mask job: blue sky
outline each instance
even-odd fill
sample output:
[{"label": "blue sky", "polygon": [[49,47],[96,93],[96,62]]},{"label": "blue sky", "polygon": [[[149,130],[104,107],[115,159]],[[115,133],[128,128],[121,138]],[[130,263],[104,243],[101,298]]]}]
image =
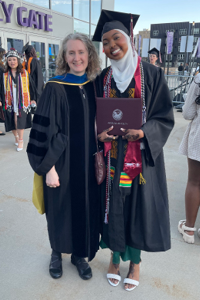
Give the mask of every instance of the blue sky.
[{"label": "blue sky", "polygon": [[200,22],[200,0],[187,1],[189,0],[169,0],[165,1],[161,0],[160,1],[152,0],[115,0],[115,11],[119,11],[136,14],[139,14],[140,16],[133,32],[136,34],[141,30],[145,28],[150,28],[150,24],[162,23],[181,22],[187,21],[191,22],[195,21]]}]

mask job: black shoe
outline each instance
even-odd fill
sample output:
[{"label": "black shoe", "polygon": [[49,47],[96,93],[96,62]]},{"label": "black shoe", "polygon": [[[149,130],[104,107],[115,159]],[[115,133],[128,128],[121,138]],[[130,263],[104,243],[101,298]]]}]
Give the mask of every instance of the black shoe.
[{"label": "black shoe", "polygon": [[180,104],[179,104],[174,108],[178,109],[182,109],[182,108],[184,104],[182,103]]},{"label": "black shoe", "polygon": [[81,258],[76,256],[72,254],[71,257],[71,263],[76,266],[79,273],[79,275],[83,280],[87,280],[91,278],[92,276],[92,271],[89,265],[84,258]]},{"label": "black shoe", "polygon": [[6,133],[0,132],[0,136],[4,136],[5,134]]},{"label": "black shoe", "polygon": [[61,277],[63,273],[62,268],[62,261],[61,254],[59,255],[52,253],[49,267],[49,272],[52,278],[57,279]]}]

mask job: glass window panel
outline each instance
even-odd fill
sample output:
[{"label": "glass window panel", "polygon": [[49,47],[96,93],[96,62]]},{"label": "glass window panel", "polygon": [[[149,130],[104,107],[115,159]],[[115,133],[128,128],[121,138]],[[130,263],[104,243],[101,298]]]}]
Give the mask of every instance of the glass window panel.
[{"label": "glass window panel", "polygon": [[65,14],[72,15],[72,0],[51,0],[51,4],[52,10],[54,10]]},{"label": "glass window panel", "polygon": [[36,51],[37,57],[40,62],[42,69],[45,70],[45,43],[38,42],[34,41],[32,41],[31,44],[35,49]]},{"label": "glass window panel", "polygon": [[100,43],[98,42],[94,42],[93,40],[92,44],[93,43],[97,51],[98,55],[100,55]]},{"label": "glass window panel", "polygon": [[26,0],[25,2],[33,3],[33,4],[47,8],[49,8],[49,0]]},{"label": "glass window panel", "polygon": [[95,25],[91,25],[91,39],[93,37],[96,27]]},{"label": "glass window panel", "polygon": [[20,53],[22,52],[23,44],[23,40],[17,39],[8,38],[7,41],[7,50],[10,50],[10,48],[14,48]]},{"label": "glass window panel", "polygon": [[[96,49],[98,54],[100,54],[100,43],[98,42],[93,42],[94,45]],[[95,25],[91,25],[91,40],[93,36],[95,31],[96,27]]]},{"label": "glass window panel", "polygon": [[48,45],[49,49],[49,78],[50,78],[55,76],[56,64],[56,60],[59,50],[59,45],[54,44],[50,44]]},{"label": "glass window panel", "polygon": [[89,23],[87,23],[77,20],[74,19],[74,32],[78,32],[83,33],[89,36]]},{"label": "glass window panel", "polygon": [[89,22],[89,0],[74,0],[74,17],[81,20]]},{"label": "glass window panel", "polygon": [[100,14],[101,10],[101,0],[92,0],[91,3],[91,23],[97,24]]}]

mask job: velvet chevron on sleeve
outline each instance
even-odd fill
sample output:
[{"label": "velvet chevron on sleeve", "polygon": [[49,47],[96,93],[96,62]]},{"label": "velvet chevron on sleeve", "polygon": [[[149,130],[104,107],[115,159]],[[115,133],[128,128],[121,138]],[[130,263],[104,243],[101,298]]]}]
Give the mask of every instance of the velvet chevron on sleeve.
[{"label": "velvet chevron on sleeve", "polygon": [[28,155],[30,163],[35,172],[39,175],[43,175],[47,173],[55,164],[66,147],[68,138],[66,132],[62,133],[60,132],[61,126],[62,128],[61,119],[62,113],[66,113],[67,117],[67,107],[62,107],[62,101],[64,101],[64,90],[62,94],[62,86],[59,90],[53,87],[56,85],[52,83],[47,85],[42,95],[42,100],[38,105],[36,113],[34,116],[32,129],[30,133],[30,141],[27,148]]}]

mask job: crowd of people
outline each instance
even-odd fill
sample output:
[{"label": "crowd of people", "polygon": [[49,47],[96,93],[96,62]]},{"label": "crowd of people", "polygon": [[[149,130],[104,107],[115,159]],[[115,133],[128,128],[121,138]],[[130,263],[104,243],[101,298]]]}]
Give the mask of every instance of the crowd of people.
[{"label": "crowd of people", "polygon": [[[105,55],[110,61],[110,66],[100,71],[100,61],[93,43],[86,35],[79,33],[69,34],[63,41],[57,59],[56,76],[48,81],[43,89],[43,79],[34,71],[39,65],[32,46],[25,45],[26,62],[21,65],[20,56],[15,49],[8,50],[6,64],[0,74],[0,87],[1,103],[5,117],[6,132],[12,130],[18,151],[23,150],[23,132],[25,128],[31,128],[27,152],[30,164],[36,175],[35,179],[41,180],[43,192],[40,201],[44,201],[51,252],[49,272],[53,279],[59,279],[63,274],[62,261],[62,253],[71,254],[71,263],[75,265],[81,278],[88,281],[92,276],[92,270],[89,263],[95,256],[99,248],[112,250],[107,273],[107,281],[114,287],[118,286],[121,280],[120,269],[120,261],[129,261],[127,275],[123,282],[126,291],[133,291],[139,284],[141,257],[141,251],[153,252],[166,251],[171,248],[168,199],[163,149],[174,125],[173,107],[168,87],[162,69],[141,60],[134,48],[132,30],[139,17],[134,15],[102,10],[92,41],[102,42]],[[188,181],[185,195],[186,219],[179,222],[178,229],[187,243],[194,243],[194,226],[200,202],[200,134],[199,130],[200,100],[200,74],[191,85],[183,111],[184,118],[191,120],[180,147],[180,152],[188,157]],[[96,121],[96,97],[103,100],[121,98],[141,98],[142,102],[142,123],[140,128],[121,128],[121,134],[115,136],[111,133],[113,126],[97,134]],[[106,173],[102,184],[98,185],[96,178],[95,152],[103,150]],[[31,124],[31,103],[38,105]],[[154,49],[150,54],[158,58],[159,54]]]}]

